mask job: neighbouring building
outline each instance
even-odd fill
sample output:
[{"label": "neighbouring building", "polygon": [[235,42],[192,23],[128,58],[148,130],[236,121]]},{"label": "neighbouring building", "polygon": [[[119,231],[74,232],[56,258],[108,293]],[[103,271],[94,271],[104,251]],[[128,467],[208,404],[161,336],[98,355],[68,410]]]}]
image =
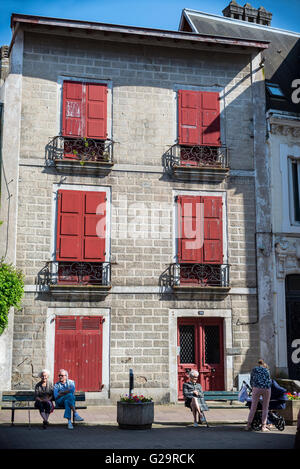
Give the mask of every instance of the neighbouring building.
[{"label": "neighbouring building", "polygon": [[262,54],[262,61],[266,83],[266,144],[267,154],[262,167],[257,166],[257,183],[263,170],[270,186],[269,199],[257,191],[257,225],[256,229],[257,247],[257,271],[259,302],[260,344],[261,353],[270,364],[275,375],[300,381],[300,197],[300,71],[299,67],[300,45],[300,33],[283,30],[271,27],[271,14],[261,7],[257,10],[248,4],[243,7],[232,1],[223,11],[224,17],[190,10],[183,11],[179,29],[204,34],[215,34],[217,30],[222,37],[246,38],[269,41],[269,46]]},{"label": "neighbouring building", "polygon": [[[268,177],[266,158],[265,88],[262,57],[269,45],[266,39],[223,37],[217,28],[213,33],[159,30],[14,14],[11,19],[13,37],[7,53],[10,68],[1,91],[3,107],[1,209],[0,254],[23,270],[27,282],[21,310],[10,313],[10,325],[0,339],[0,346],[9,356],[1,355],[1,389],[31,389],[42,367],[48,368],[54,381],[59,368],[66,368],[91,402],[116,401],[128,388],[128,371],[134,369],[135,389],[151,395],[159,402],[175,402],[182,397],[182,384],[191,368],[198,369],[204,390],[230,390],[238,386],[238,375],[249,372],[260,353],[256,244],[265,240],[263,232],[270,232]],[[258,269],[267,268],[259,257]]]}]

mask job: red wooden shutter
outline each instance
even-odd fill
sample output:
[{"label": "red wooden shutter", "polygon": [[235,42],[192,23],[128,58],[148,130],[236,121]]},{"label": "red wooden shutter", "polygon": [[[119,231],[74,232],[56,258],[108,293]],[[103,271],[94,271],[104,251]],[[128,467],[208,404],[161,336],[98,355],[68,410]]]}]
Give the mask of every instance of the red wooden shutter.
[{"label": "red wooden shutter", "polygon": [[195,145],[220,146],[221,142],[220,137],[220,121],[219,94],[216,92],[205,92],[185,90],[178,90],[178,126],[179,144],[184,145]]},{"label": "red wooden shutter", "polygon": [[201,129],[202,145],[213,146],[220,146],[221,142],[220,135],[220,116],[219,97],[219,93],[215,92],[201,92],[201,110],[202,114],[201,125]]},{"label": "red wooden shutter", "polygon": [[59,369],[67,369],[70,379],[75,381],[76,390],[81,391],[100,391],[102,387],[102,328],[103,318],[99,316],[96,317],[65,316],[56,318],[55,335],[55,355],[54,378],[56,383]]},{"label": "red wooden shutter", "polygon": [[78,191],[58,190],[58,195],[57,231],[56,250],[56,260],[65,261],[81,261],[82,229],[81,227],[82,215],[82,200],[81,193]]},{"label": "red wooden shutter", "polygon": [[57,230],[56,261],[70,261],[101,262],[105,262],[105,243],[106,221],[106,193],[102,192],[59,190],[58,197]]},{"label": "red wooden shutter", "polygon": [[201,263],[203,255],[203,220],[201,199],[200,196],[179,196],[178,199],[178,259],[179,263]]},{"label": "red wooden shutter", "polygon": [[63,136],[76,137],[82,137],[84,133],[85,120],[84,97],[84,93],[83,84],[79,82],[68,81],[64,81],[63,86],[63,108],[62,131]]},{"label": "red wooden shutter", "polygon": [[103,84],[89,83],[68,81],[64,81],[63,88],[63,113],[62,132],[63,136],[74,137],[84,137],[98,139],[107,139],[107,85]]},{"label": "red wooden shutter", "polygon": [[222,212],[222,197],[214,197],[206,196],[201,198],[204,205],[204,235],[203,258],[203,263],[208,264],[223,264],[223,235]]},{"label": "red wooden shutter", "polygon": [[178,263],[185,263],[223,264],[223,236],[222,213],[222,198],[217,196],[213,197],[207,196],[178,196]]},{"label": "red wooden shutter", "polygon": [[55,342],[54,365],[54,382],[58,382],[58,373],[60,369],[64,369],[68,371],[70,379],[76,380],[77,378],[76,356],[77,350],[77,324],[76,317],[72,316],[65,316],[63,317],[57,317],[55,323]]},{"label": "red wooden shutter", "polygon": [[107,85],[100,84],[96,84],[88,83],[86,86],[86,129],[85,136],[89,138],[102,139],[107,139]]},{"label": "red wooden shutter", "polygon": [[179,127],[178,131],[179,135],[179,143],[189,145],[200,144],[199,137],[200,129],[199,124],[199,92],[196,91],[180,90],[178,92],[178,101],[179,105],[178,114],[178,121]]},{"label": "red wooden shutter", "polygon": [[105,262],[105,235],[106,227],[105,223],[106,215],[106,194],[99,192],[84,192],[84,204],[83,245],[82,260],[90,262]]}]

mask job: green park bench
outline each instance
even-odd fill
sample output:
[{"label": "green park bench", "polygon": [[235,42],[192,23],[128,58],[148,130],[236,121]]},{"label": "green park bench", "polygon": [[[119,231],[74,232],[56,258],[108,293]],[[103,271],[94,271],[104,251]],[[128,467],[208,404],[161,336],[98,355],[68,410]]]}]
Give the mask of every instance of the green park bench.
[{"label": "green park bench", "polygon": [[[14,421],[15,411],[20,410],[28,410],[28,419],[29,427],[31,426],[30,419],[30,410],[39,410],[34,407],[34,391],[7,391],[2,393],[2,401],[1,410],[11,410],[11,425],[14,425]],[[77,405],[77,402],[85,402],[85,393],[77,391],[75,393],[76,409],[85,409],[88,407],[85,405]],[[56,405],[54,410],[64,410],[64,408]],[[74,422],[74,414],[73,416],[73,424]]]},{"label": "green park bench", "polygon": [[[229,401],[231,406],[235,401],[239,402],[238,400],[238,396],[239,392],[235,391],[204,391],[204,398],[206,402],[208,402],[213,401],[217,403],[222,401],[223,402],[227,402]],[[225,406],[222,406],[214,405],[213,408],[221,408]],[[234,405],[233,408],[235,407]]]}]

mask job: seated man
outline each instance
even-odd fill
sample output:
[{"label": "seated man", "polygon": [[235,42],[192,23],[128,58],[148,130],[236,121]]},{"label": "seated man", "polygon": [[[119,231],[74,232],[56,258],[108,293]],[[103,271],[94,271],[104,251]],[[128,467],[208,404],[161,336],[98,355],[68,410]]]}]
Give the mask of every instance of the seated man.
[{"label": "seated man", "polygon": [[75,395],[74,397],[75,389],[75,382],[68,379],[68,372],[62,368],[59,372],[59,380],[54,386],[54,398],[57,406],[65,408],[64,418],[68,419],[68,429],[73,429],[71,418],[71,409],[74,413],[74,421],[83,421],[84,419],[80,417],[76,411],[75,406]]},{"label": "seated man", "polygon": [[198,415],[199,423],[203,423],[206,421],[204,416],[202,412],[203,411],[209,410],[207,404],[205,403],[204,396],[201,385],[197,381],[199,374],[196,370],[191,370],[189,374],[190,378],[190,381],[183,384],[183,393],[185,400],[185,406],[191,409],[194,419],[194,426],[196,427],[198,426],[197,417]]}]

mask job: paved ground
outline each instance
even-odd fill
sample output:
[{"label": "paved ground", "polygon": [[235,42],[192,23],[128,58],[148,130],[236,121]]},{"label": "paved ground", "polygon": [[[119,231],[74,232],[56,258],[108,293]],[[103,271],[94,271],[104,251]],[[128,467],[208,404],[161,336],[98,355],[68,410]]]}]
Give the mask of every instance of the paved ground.
[{"label": "paved ground", "polygon": [[15,418],[15,427],[10,427],[10,410],[0,410],[0,449],[115,449],[143,449],[160,450],[171,449],[175,450],[198,449],[293,449],[296,430],[296,426],[286,426],[285,430],[281,432],[275,429],[268,433],[256,432],[247,432],[243,430],[248,414],[248,409],[211,409],[205,414],[210,427],[200,426],[196,429],[192,425],[191,412],[182,405],[155,405],[155,421],[151,430],[119,430],[116,420],[116,406],[91,406],[79,413],[86,421],[77,424],[73,430],[67,430],[62,411],[55,411],[50,418],[50,426],[43,431],[38,411],[30,411],[31,428],[28,427],[28,411],[17,411]]}]

